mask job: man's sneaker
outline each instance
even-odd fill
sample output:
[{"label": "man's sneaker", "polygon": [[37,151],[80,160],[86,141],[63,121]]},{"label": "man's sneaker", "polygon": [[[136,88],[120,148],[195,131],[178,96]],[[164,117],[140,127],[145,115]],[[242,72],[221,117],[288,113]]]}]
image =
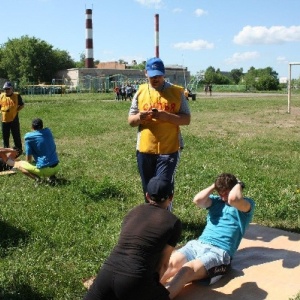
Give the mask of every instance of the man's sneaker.
[{"label": "man's sneaker", "polygon": [[56,182],[56,178],[57,179],[55,175],[53,175],[51,176],[46,179],[46,183],[51,186],[55,186]]},{"label": "man's sneaker", "polygon": [[43,180],[41,178],[37,178],[36,177],[34,186],[37,187],[43,183]]}]

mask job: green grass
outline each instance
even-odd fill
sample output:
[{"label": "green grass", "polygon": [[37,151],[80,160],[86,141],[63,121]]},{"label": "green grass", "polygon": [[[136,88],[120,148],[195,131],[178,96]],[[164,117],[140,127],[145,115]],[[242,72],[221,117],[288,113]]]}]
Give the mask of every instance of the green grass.
[{"label": "green grass", "polygon": [[[0,215],[0,299],[81,299],[86,292],[81,280],[95,275],[117,240],[123,216],[134,206],[144,201],[135,159],[136,128],[128,127],[127,118],[130,102],[106,101],[114,98],[113,94],[75,94],[59,96],[24,96],[26,105],[20,116],[22,134],[30,130],[31,120],[35,117],[41,117],[47,127],[51,128],[55,137],[61,164],[60,181],[57,187],[41,186],[35,188],[33,182],[21,174],[1,176]],[[196,209],[190,201],[197,192],[211,183],[220,172],[232,172],[246,183],[246,194],[254,199],[257,205],[253,221],[259,224],[300,233],[300,180],[299,176],[300,96],[294,96],[291,114],[287,114],[287,95],[259,96],[244,97],[222,98],[201,96],[190,102],[192,121],[190,126],[182,127],[185,143],[176,177],[176,187],[174,205],[174,213],[181,218],[184,228],[181,243],[199,235],[205,223],[205,212]]]}]

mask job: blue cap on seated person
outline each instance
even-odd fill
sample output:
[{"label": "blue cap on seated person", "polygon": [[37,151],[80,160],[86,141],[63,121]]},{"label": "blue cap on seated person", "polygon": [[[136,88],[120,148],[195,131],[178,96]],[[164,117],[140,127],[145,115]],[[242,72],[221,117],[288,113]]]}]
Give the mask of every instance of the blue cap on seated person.
[{"label": "blue cap on seated person", "polygon": [[3,89],[9,89],[13,87],[11,83],[11,82],[8,81],[4,83]]},{"label": "blue cap on seated person", "polygon": [[151,178],[147,186],[147,191],[150,198],[152,200],[156,202],[163,202],[169,198],[173,195],[173,186],[171,181],[164,177],[156,176],[152,178]]},{"label": "blue cap on seated person", "polygon": [[159,58],[156,57],[149,59],[146,64],[146,68],[147,74],[149,77],[160,76],[164,76],[165,74],[165,69],[163,61]]}]

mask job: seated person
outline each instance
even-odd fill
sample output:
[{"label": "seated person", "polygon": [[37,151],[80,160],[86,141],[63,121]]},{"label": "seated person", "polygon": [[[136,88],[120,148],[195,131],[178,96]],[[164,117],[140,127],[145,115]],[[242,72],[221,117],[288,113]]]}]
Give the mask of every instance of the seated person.
[{"label": "seated person", "polygon": [[[188,283],[199,280],[203,281],[207,284],[212,284],[222,277],[228,271],[232,259],[253,216],[255,203],[252,199],[243,196],[243,190],[244,184],[231,174],[223,173],[218,176],[212,185],[202,190],[194,197],[193,201],[198,207],[207,209],[208,213],[206,226],[198,239],[189,241],[186,245],[179,249],[174,251],[171,255],[168,268],[161,280],[166,286],[170,293],[170,300],[177,296],[183,287]],[[216,191],[217,195],[211,194]],[[169,281],[172,276],[173,278]]]},{"label": "seated person", "polygon": [[59,170],[59,162],[56,150],[56,146],[51,130],[48,128],[43,128],[43,120],[37,118],[32,121],[32,132],[25,133],[25,136],[26,160],[16,161],[15,157],[12,151],[5,150],[8,148],[0,149],[0,157],[3,161],[5,163],[10,166],[20,170],[24,174],[29,177],[37,181],[41,181],[41,177],[47,177],[47,179],[50,183],[54,183],[56,178],[55,176]]}]

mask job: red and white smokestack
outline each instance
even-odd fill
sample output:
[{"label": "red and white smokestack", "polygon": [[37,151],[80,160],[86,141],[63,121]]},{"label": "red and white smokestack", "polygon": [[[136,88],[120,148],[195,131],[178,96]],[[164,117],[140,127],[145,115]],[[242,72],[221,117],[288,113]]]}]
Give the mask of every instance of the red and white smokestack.
[{"label": "red and white smokestack", "polygon": [[155,57],[159,57],[159,15],[157,14],[155,14]]},{"label": "red and white smokestack", "polygon": [[92,9],[86,9],[86,48],[85,67],[88,68],[94,68],[93,48],[93,38],[92,19]]}]

